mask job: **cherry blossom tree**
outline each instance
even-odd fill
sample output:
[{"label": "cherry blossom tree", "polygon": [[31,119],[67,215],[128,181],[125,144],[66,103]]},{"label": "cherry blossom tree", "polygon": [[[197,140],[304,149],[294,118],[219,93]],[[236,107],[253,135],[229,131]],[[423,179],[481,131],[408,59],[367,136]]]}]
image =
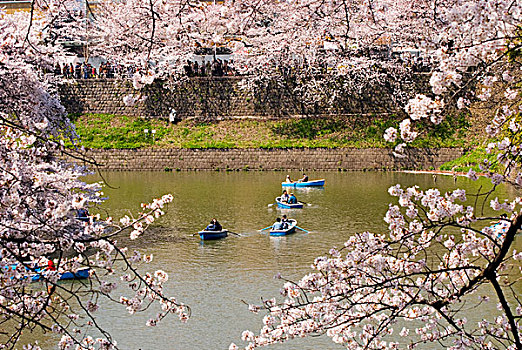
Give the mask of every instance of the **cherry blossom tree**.
[{"label": "cherry blossom tree", "polygon": [[[348,349],[380,349],[415,348],[427,342],[435,342],[452,349],[476,349],[520,348],[520,316],[521,308],[517,290],[519,282],[521,253],[509,249],[522,222],[520,214],[512,221],[507,219],[495,227],[483,226],[493,217],[476,217],[472,207],[460,204],[467,198],[463,189],[444,194],[434,189],[423,191],[416,187],[404,189],[396,185],[389,192],[399,198],[399,205],[391,205],[385,219],[391,229],[388,234],[357,233],[348,240],[341,249],[332,249],[327,256],[317,257],[312,266],[314,271],[297,282],[286,281],[281,292],[285,299],[279,303],[275,298],[267,300],[260,306],[250,305],[251,311],[267,310],[259,336],[249,331],[243,332],[243,339],[250,342],[247,349],[309,335],[326,333],[334,342],[345,345]],[[487,314],[478,324],[468,324],[467,317],[486,302],[497,302],[500,312],[489,319]],[[502,206],[508,211],[518,213],[520,202],[519,198]]]},{"label": "cherry blossom tree", "polygon": [[327,106],[334,105],[348,95],[359,95],[368,90],[368,86],[381,86],[398,105],[404,105],[411,96],[402,82],[411,80],[411,73],[401,62],[381,59],[390,54],[391,42],[419,43],[429,36],[426,27],[411,26],[408,21],[426,12],[430,2],[417,2],[406,10],[390,1],[371,2],[371,6],[359,1],[225,1],[221,2],[130,0],[116,3],[109,1],[100,3],[95,28],[92,32],[93,50],[115,61],[140,67],[140,71],[133,76],[134,87],[140,88],[158,78],[176,82],[183,78],[183,66],[187,59],[191,59],[197,47],[227,47],[233,52],[234,68],[237,73],[249,77],[241,82],[244,87],[256,92],[275,84],[288,90],[304,104],[304,113],[314,113],[313,106]]},{"label": "cherry blossom tree", "polygon": [[[116,347],[116,341],[97,324],[95,315],[102,299],[114,300],[132,314],[157,305],[157,316],[147,322],[152,326],[171,313],[185,321],[189,315],[189,308],[163,293],[163,283],[169,279],[165,272],[137,273],[137,267],[151,261],[153,257],[130,251],[116,243],[116,236],[125,232],[133,239],[139,237],[151,223],[162,215],[165,205],[173,200],[172,196],[166,195],[148,204],[143,204],[139,213],[115,221],[110,217],[79,215],[78,211],[101,202],[100,184],[87,184],[80,179],[87,173],[85,168],[66,163],[62,157],[66,155],[89,162],[79,150],[63,148],[64,141],[78,142],[73,126],[67,118],[64,108],[53,93],[52,81],[43,73],[53,66],[55,57],[63,53],[58,46],[47,45],[42,34],[48,23],[45,16],[39,19],[32,19],[27,15],[8,16],[0,11],[0,309],[0,348],[15,348],[22,334],[36,329],[61,334],[60,348],[110,349]],[[85,283],[80,281],[70,284],[57,283],[63,272],[75,272],[87,268],[91,277]],[[127,272],[121,275],[120,298],[116,297],[117,281],[116,266],[123,267]],[[90,328],[103,336],[95,339],[87,335]],[[37,285],[29,286],[37,278]],[[35,343],[33,349],[40,348]]]},{"label": "cherry blossom tree", "polygon": [[[66,5],[51,6],[45,16],[28,20],[23,31],[18,20],[2,15],[0,37],[1,158],[0,311],[4,325],[16,321],[4,344],[13,348],[23,331],[37,327],[62,333],[62,349],[76,344],[86,348],[115,346],[112,337],[100,329],[105,339],[95,340],[82,334],[79,313],[86,315],[89,325],[98,327],[93,316],[100,297],[112,297],[116,286],[111,278],[116,261],[128,265],[130,274],[121,277],[135,294],[118,300],[132,313],[146,308],[149,302],[159,301],[160,312],[147,323],[151,326],[172,312],[185,321],[190,309],[163,294],[161,287],[167,278],[163,271],[142,275],[137,273],[135,265],[151,259],[138,253],[130,254],[115,243],[114,236],[127,229],[134,240],[162,213],[162,207],[173,199],[169,195],[144,206],[139,214],[131,218],[79,221],[74,211],[99,200],[99,187],[78,180],[85,171],[62,162],[56,156],[62,152],[81,157],[76,151],[65,150],[59,142],[69,137],[75,143],[73,131],[42,70],[64,51],[42,39],[48,31],[55,33],[49,37],[84,34],[95,53],[143,68],[133,77],[136,89],[158,78],[180,80],[182,64],[197,46],[212,47],[222,45],[247,54],[233,56],[236,70],[245,76],[245,87],[261,88],[273,80],[280,84],[298,82],[292,89],[312,103],[335,103],[336,99],[362,88],[366,82],[383,83],[386,79],[399,80],[410,73],[407,66],[378,53],[393,44],[413,46],[426,51],[433,67],[430,82],[432,92],[409,99],[399,86],[390,90],[400,103],[404,102],[407,116],[397,129],[386,130],[385,138],[394,144],[397,157],[421,133],[415,127],[420,122],[439,124],[452,108],[469,108],[482,100],[493,113],[485,131],[491,140],[486,149],[498,155],[496,165],[484,161],[480,170],[491,179],[491,187],[472,194],[458,189],[444,194],[436,189],[391,187],[390,194],[398,198],[398,204],[391,204],[385,219],[389,226],[387,234],[364,232],[350,237],[343,247],[313,261],[313,271],[296,282],[284,281],[282,302],[272,298],[250,310],[267,312],[259,335],[245,330],[243,338],[251,348],[325,332],[335,342],[354,349],[389,349],[435,342],[452,349],[520,349],[521,304],[518,292],[521,254],[511,248],[517,232],[521,227],[520,198],[496,199],[495,189],[504,182],[522,186],[520,167],[520,103],[521,3],[517,0],[443,0],[391,1],[248,0],[211,3],[186,0],[132,0],[102,3],[87,33],[83,19],[72,16],[66,27],[52,27],[57,11],[71,11]],[[56,283],[61,270],[75,271],[84,266],[97,268],[82,293]],[[47,288],[29,292],[26,287],[41,259],[55,254],[58,271],[41,273]],[[498,315],[485,315],[479,324],[467,322],[467,312],[488,302],[498,304]],[[96,255],[90,257],[88,247],[97,249]],[[477,174],[470,170],[468,177],[476,180]],[[499,225],[491,226],[491,220],[499,220]]]},{"label": "cherry blossom tree", "polygon": [[[395,3],[396,14],[403,7],[407,23],[394,16],[388,29],[409,33],[418,32],[418,41],[434,58],[435,65],[430,82],[433,93],[412,98],[404,109],[408,114],[398,130],[391,128],[386,131],[385,138],[396,145],[395,154],[404,157],[404,149],[420,135],[415,126],[421,119],[437,125],[443,120],[452,104],[458,108],[485,106],[490,110],[491,121],[484,131],[490,140],[486,150],[497,155],[497,162],[484,161],[480,166],[482,173],[491,179],[491,186],[472,194],[459,189],[443,194],[438,189],[403,188],[399,185],[390,188],[390,194],[398,199],[398,204],[391,204],[385,218],[390,230],[386,233],[358,233],[348,239],[342,248],[333,248],[328,255],[316,259],[312,266],[313,271],[298,281],[285,281],[281,292],[283,300],[269,299],[258,305],[249,305],[252,312],[266,311],[261,330],[257,335],[250,331],[243,332],[242,339],[248,342],[248,349],[316,334],[325,334],[348,349],[379,349],[420,348],[428,341],[449,349],[522,349],[522,305],[519,295],[522,254],[512,248],[515,236],[522,226],[521,198],[501,199],[495,196],[497,187],[505,182],[520,188],[522,176],[520,172],[520,100],[521,4],[517,1],[446,1]],[[480,322],[468,322],[468,316],[486,303],[496,303],[498,314],[482,315]],[[367,9],[373,14],[375,8],[387,2],[369,1]],[[471,169],[467,176],[476,181],[478,174]],[[389,8],[382,7],[385,20],[391,4]],[[407,36],[401,36],[402,42],[409,42]]]}]

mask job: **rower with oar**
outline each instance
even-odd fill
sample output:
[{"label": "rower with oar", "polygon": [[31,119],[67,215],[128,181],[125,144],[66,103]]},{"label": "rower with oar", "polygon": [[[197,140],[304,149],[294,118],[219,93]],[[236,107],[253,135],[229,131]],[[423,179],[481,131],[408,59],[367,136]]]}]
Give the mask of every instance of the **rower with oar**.
[{"label": "rower with oar", "polygon": [[220,223],[218,222],[216,218],[213,218],[210,222],[210,224],[204,229],[207,231],[222,231],[222,227]]},{"label": "rower with oar", "polygon": [[273,235],[272,233],[274,232],[287,233],[291,233],[295,231],[295,229],[298,229],[304,232],[309,233],[309,231],[297,226],[297,221],[293,219],[288,219],[285,214],[284,216],[283,214],[283,219],[279,218],[280,217],[276,218],[276,222],[272,225],[264,228],[259,231],[263,232],[262,231],[270,230],[270,234]]},{"label": "rower with oar", "polygon": [[292,193],[288,194],[287,190],[284,190],[281,196],[280,197],[280,202],[284,203],[293,204],[297,204],[298,202],[296,196]]},{"label": "rower with oar", "polygon": [[199,234],[200,238],[203,240],[215,240],[227,237],[228,233],[235,234],[233,235],[241,236],[240,234],[224,229],[223,229],[222,225],[218,222],[216,218],[213,218],[204,230],[192,235],[194,236]]},{"label": "rower with oar", "polygon": [[[289,195],[286,190],[284,190],[281,196],[275,198],[275,202],[278,208],[285,209],[302,209],[304,204],[309,205],[311,204],[302,201],[298,201],[296,197],[292,191]],[[268,206],[270,207],[274,204],[270,204]]]},{"label": "rower with oar", "polygon": [[286,215],[283,215],[281,221],[282,227],[283,229],[287,229],[289,227],[289,223],[290,223]]},{"label": "rower with oar", "polygon": [[307,202],[305,202],[301,200],[297,200],[297,199],[294,193],[292,191],[289,195],[288,193],[285,189],[280,197],[282,202],[290,204],[295,204],[300,203],[305,204],[310,206],[311,204]]}]

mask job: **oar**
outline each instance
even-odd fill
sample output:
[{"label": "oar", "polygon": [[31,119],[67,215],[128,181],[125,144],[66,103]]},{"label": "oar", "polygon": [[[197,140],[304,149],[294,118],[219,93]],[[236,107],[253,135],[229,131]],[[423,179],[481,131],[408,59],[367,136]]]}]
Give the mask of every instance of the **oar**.
[{"label": "oar", "polygon": [[269,204],[268,203],[268,207],[271,207],[275,204],[273,203]]},{"label": "oar", "polygon": [[306,205],[310,206],[313,205],[307,202],[301,201],[303,200],[299,200],[297,201],[303,204],[307,204]]},{"label": "oar", "polygon": [[242,235],[238,233],[230,231],[227,232],[241,237]]},{"label": "oar", "polygon": [[268,229],[272,228],[272,226],[268,226],[268,227],[262,229],[259,231],[264,231]]},{"label": "oar", "polygon": [[309,231],[302,228],[296,225],[295,227],[298,229],[299,229],[307,233],[309,233]]}]

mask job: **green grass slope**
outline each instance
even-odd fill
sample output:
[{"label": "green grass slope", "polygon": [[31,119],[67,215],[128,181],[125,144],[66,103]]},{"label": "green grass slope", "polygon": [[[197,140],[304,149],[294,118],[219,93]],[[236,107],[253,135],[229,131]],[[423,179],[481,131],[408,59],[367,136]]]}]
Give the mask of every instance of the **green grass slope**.
[{"label": "green grass slope", "polygon": [[[104,149],[114,148],[119,149],[155,147],[160,148],[326,148],[352,147],[357,148],[374,148],[394,147],[383,139],[384,131],[391,126],[397,127],[399,121],[395,118],[364,117],[342,118],[317,118],[274,120],[227,120],[212,122],[204,122],[189,120],[173,124],[160,120],[102,114],[86,114],[72,117],[82,144],[85,148]],[[464,115],[447,120],[435,128],[419,123],[418,128],[422,136],[411,145],[414,147],[470,147],[470,141],[466,131],[469,125]]]}]

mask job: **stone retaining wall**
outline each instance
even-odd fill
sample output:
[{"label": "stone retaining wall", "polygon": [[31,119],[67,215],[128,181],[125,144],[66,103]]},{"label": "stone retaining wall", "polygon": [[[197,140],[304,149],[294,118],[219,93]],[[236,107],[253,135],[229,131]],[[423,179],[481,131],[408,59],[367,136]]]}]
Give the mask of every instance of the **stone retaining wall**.
[{"label": "stone retaining wall", "polygon": [[[370,82],[362,83],[357,92],[347,93],[341,85],[327,88],[338,97],[332,105],[319,102],[312,104],[307,102],[294,91],[295,87],[275,82],[257,90],[255,94],[241,87],[243,78],[233,77],[190,78],[166,89],[165,82],[158,81],[138,91],[134,89],[130,81],[120,80],[78,80],[60,85],[58,90],[61,101],[69,113],[98,113],[160,118],[168,117],[172,109],[177,111],[177,119],[198,118],[208,120],[216,120],[228,118],[282,118],[290,116],[319,115],[384,115],[402,113],[402,104],[419,91],[427,91],[427,75],[418,74],[399,82]],[[131,106],[125,104],[123,98],[129,95],[135,96],[139,101]],[[396,94],[399,89],[402,93]]]},{"label": "stone retaining wall", "polygon": [[348,170],[393,170],[437,168],[444,163],[457,158],[463,155],[464,150],[447,148],[437,149],[409,149],[406,158],[395,158],[390,149],[361,149],[341,148],[339,149],[154,149],[110,150],[91,150],[86,153],[87,157],[92,159],[99,163],[99,169],[110,171],[150,171],[181,170],[325,170],[333,171]]}]

